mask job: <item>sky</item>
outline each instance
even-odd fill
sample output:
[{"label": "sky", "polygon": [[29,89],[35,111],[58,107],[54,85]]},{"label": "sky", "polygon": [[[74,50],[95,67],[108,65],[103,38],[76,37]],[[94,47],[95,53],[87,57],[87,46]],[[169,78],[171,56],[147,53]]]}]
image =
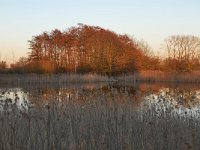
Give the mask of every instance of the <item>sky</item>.
[{"label": "sky", "polygon": [[159,54],[163,52],[162,44],[168,36],[179,34],[200,36],[200,0],[97,0],[22,0],[0,0],[0,60],[4,60],[10,63],[14,62],[21,56],[27,56],[27,54],[30,50],[27,42],[34,36],[39,34],[45,31],[49,32],[54,29],[58,29],[63,31],[72,26],[75,26],[80,23],[99,26],[113,31],[120,34],[127,34],[139,40],[142,39],[146,41],[154,51],[154,52]]}]

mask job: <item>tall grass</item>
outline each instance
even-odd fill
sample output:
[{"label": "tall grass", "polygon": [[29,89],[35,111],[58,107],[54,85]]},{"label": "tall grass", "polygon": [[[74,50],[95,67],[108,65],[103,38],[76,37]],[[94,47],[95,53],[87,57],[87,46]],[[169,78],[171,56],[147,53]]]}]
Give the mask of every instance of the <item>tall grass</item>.
[{"label": "tall grass", "polygon": [[3,84],[14,84],[12,85],[19,84],[29,84],[48,83],[55,84],[72,83],[86,83],[99,82],[103,82],[114,81],[114,79],[110,77],[102,75],[94,74],[1,74],[0,77],[0,83]]},{"label": "tall grass", "polygon": [[130,82],[134,83],[139,82],[164,82],[181,83],[200,83],[200,71],[184,72],[179,73],[177,72],[156,71],[153,71],[150,70],[146,71],[141,71],[137,73],[134,74],[120,75],[115,78],[117,81]]},{"label": "tall grass", "polygon": [[200,145],[199,141],[200,137],[200,120],[199,111],[189,117],[182,117],[175,112],[166,113],[165,111],[156,111],[157,107],[157,104],[153,103],[145,108],[143,107],[139,108],[135,106],[135,99],[125,91],[123,99],[117,94],[117,90],[111,88],[111,92],[105,93],[100,90],[95,91],[97,92],[83,93],[85,96],[72,97],[68,96],[56,96],[56,95],[49,97],[43,105],[25,103],[26,107],[21,106],[20,110],[16,103],[11,103],[8,101],[2,104],[0,114],[0,150],[21,150],[25,149],[50,150],[79,149],[84,150],[107,149],[111,150],[122,149],[174,149],[178,150],[189,149],[199,149]]},{"label": "tall grass", "polygon": [[24,84],[29,84],[31,85],[40,83],[43,84],[56,84],[75,83],[86,83],[107,82],[122,82],[120,81],[127,83],[132,82],[130,83],[143,82],[163,82],[184,83],[200,83],[200,71],[196,71],[183,73],[172,72],[152,71],[141,71],[138,73],[130,74],[126,74],[114,76],[110,76],[97,74],[0,74],[0,84],[5,84],[3,85],[9,84],[13,85]]},{"label": "tall grass", "polygon": [[141,71],[140,74],[139,80],[141,81],[156,82],[154,81],[161,82],[173,82],[178,83],[182,82],[189,83],[200,83],[200,71],[184,72],[180,73],[176,72],[171,72],[155,71]]}]

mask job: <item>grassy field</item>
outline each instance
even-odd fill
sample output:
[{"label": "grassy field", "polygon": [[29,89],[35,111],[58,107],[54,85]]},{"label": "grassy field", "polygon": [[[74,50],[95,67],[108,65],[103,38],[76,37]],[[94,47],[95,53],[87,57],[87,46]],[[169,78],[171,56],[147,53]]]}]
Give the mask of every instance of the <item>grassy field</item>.
[{"label": "grassy field", "polygon": [[[29,104],[25,102],[24,105],[19,107],[15,102],[5,101],[0,105],[0,130],[0,150],[24,150],[28,149],[33,150],[62,150],[69,149],[80,150],[88,149],[86,150],[107,149],[111,150],[126,149],[146,150],[163,149],[174,149],[178,150],[191,149],[200,149],[200,145],[199,141],[200,137],[200,121],[199,110],[191,114],[179,114],[175,111],[167,112],[161,109],[158,113],[156,103],[152,103],[145,108],[136,106],[135,101],[132,96],[125,92],[123,99],[117,94],[115,89],[111,89],[111,92],[103,93],[101,89],[96,92],[92,92],[87,95],[80,97],[66,97],[51,96],[41,104]],[[173,110],[176,108],[171,105],[169,109]]]}]

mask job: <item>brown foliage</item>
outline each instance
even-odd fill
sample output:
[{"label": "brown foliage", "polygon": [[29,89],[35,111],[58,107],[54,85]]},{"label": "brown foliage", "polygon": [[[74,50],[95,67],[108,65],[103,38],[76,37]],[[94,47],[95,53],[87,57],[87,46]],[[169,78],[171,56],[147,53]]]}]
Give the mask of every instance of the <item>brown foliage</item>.
[{"label": "brown foliage", "polygon": [[16,64],[11,65],[11,69],[15,71],[22,72],[47,73],[61,73],[65,72],[74,73],[97,73],[110,75],[117,74],[131,73],[146,70],[154,70],[186,72],[200,69],[200,40],[198,37],[181,35],[172,36],[167,39],[165,43],[165,49],[167,53],[167,57],[163,60],[160,58],[154,56],[151,47],[144,41],[138,41],[131,38],[127,35],[120,35],[108,30],[95,26],[91,26],[80,24],[78,26],[69,28],[65,31],[61,31],[57,29],[53,30],[50,32],[43,32],[42,34],[35,36],[29,41],[30,51],[27,58],[20,58]]},{"label": "brown foliage", "polygon": [[126,35],[119,35],[113,32],[99,27],[83,25],[82,24],[77,27],[71,27],[66,31],[62,32],[58,30],[54,30],[50,33],[45,32],[40,35],[33,37],[33,39],[29,41],[31,51],[29,54],[29,64],[35,64],[43,70],[47,69],[48,71],[43,72],[51,72],[52,68],[47,65],[48,63],[43,64],[50,61],[53,65],[56,72],[93,72],[107,74],[111,75],[111,74],[131,72],[137,71],[141,66],[142,59],[141,58],[143,54],[139,49],[133,40]]},{"label": "brown foliage", "polygon": [[7,68],[8,67],[6,62],[4,61],[0,61],[0,72],[4,72]]}]

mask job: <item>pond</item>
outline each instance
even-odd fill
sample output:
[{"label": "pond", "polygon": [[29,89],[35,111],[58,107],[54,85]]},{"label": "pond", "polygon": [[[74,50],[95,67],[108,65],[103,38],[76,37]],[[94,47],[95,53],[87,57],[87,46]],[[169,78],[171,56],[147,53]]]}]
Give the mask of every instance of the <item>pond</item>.
[{"label": "pond", "polygon": [[17,104],[19,108],[22,106],[26,107],[26,105],[34,105],[35,103],[43,105],[53,100],[58,101],[76,101],[82,103],[87,103],[87,97],[96,98],[101,98],[106,101],[112,100],[114,99],[125,103],[128,101],[135,105],[135,109],[140,109],[141,111],[145,111],[145,109],[151,109],[152,106],[156,106],[155,109],[159,114],[159,111],[165,111],[166,113],[170,111],[174,111],[180,115],[187,114],[198,114],[200,107],[200,86],[193,84],[152,84],[138,84],[110,83],[86,84],[81,84],[55,85],[36,85],[32,87],[28,86],[24,86],[6,87],[0,87],[0,100],[2,104],[6,102],[15,103]]},{"label": "pond", "polygon": [[[112,83],[101,82],[97,83],[83,84],[52,85],[46,84],[30,86],[22,85],[12,87],[8,86],[0,86],[0,101],[1,119],[4,121],[0,124],[1,129],[9,130],[13,128],[13,123],[18,131],[24,131],[27,135],[22,135],[16,131],[14,139],[10,140],[8,134],[12,135],[12,132],[1,134],[1,136],[7,139],[11,142],[15,141],[19,146],[17,139],[24,140],[24,143],[32,143],[32,147],[23,144],[22,149],[30,148],[37,149],[49,149],[49,146],[59,149],[65,148],[80,149],[191,149],[199,149],[200,147],[198,140],[200,137],[200,86],[195,84],[174,84],[152,83],[130,84],[132,83]],[[6,126],[6,123],[11,123],[10,127]],[[43,142],[36,140],[37,138],[42,139]],[[24,119],[27,114],[29,119]],[[0,142],[5,143],[5,140]],[[30,138],[28,141],[26,137]]]}]

